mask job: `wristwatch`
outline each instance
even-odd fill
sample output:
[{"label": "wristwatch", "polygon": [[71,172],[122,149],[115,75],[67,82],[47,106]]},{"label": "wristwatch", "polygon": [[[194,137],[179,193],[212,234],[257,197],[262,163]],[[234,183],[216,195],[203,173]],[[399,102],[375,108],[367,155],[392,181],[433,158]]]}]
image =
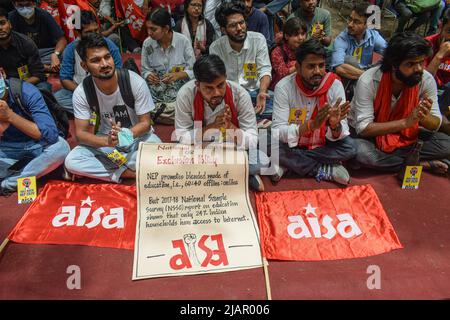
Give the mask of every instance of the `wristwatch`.
[{"label": "wristwatch", "polygon": [[59,57],[61,53],[58,51],[53,52]]}]

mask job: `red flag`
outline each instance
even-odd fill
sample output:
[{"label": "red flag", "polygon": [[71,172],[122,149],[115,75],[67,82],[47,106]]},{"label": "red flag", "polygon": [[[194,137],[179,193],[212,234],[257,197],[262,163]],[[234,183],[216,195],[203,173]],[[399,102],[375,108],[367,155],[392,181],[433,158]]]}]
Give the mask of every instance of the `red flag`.
[{"label": "red flag", "polygon": [[51,14],[52,16],[58,24],[59,25],[61,26],[61,21],[58,7],[55,8],[51,6],[48,2],[42,0],[39,6],[39,7],[44,10]]},{"label": "red flag", "polygon": [[76,11],[78,10],[77,7],[81,10],[88,10],[93,11],[89,4],[87,0],[58,0],[58,9],[61,21],[61,26],[65,34],[65,36],[68,42],[71,42],[76,39],[77,35],[74,26],[77,22],[74,16]]},{"label": "red flag", "polygon": [[116,14],[117,18],[122,19],[129,19],[130,21],[128,25],[131,34],[133,38],[138,39],[144,41],[147,36],[146,30],[144,24],[146,18],[143,13],[140,7],[135,4],[134,0],[115,0],[115,6]]},{"label": "red flag", "polygon": [[134,249],[134,245],[136,222],[136,187],[113,184],[83,184],[55,181],[50,181],[45,187],[10,234],[8,238],[12,241],[20,243],[45,244],[61,244],[82,245],[129,249]]},{"label": "red flag", "polygon": [[263,251],[267,259],[284,260],[330,260],[372,256],[403,247],[402,246],[373,188],[369,184],[340,189],[278,192],[265,192],[256,194],[256,202],[258,210]]}]

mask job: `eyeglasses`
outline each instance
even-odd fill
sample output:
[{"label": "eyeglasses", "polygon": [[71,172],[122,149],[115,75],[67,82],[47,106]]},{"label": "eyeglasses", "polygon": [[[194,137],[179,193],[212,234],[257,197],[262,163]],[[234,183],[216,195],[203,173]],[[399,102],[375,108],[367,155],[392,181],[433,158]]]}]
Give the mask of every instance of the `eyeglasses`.
[{"label": "eyeglasses", "polygon": [[239,26],[238,25],[242,27],[245,26],[246,22],[247,21],[243,20],[233,23],[231,23],[226,27],[231,29],[235,29]]}]

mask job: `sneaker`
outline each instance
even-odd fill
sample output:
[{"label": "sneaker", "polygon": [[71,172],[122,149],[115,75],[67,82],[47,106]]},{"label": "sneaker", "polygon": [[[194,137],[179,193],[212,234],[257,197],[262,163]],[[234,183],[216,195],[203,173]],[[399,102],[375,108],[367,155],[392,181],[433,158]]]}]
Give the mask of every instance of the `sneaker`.
[{"label": "sneaker", "polygon": [[270,176],[270,180],[275,184],[279,182],[284,174],[285,174],[287,170],[286,169],[281,167],[277,165],[274,165],[275,172],[274,174]]},{"label": "sneaker", "polygon": [[260,176],[258,175],[253,175],[249,176],[249,186],[253,191],[262,192],[264,191],[264,185],[262,180]]},{"label": "sneaker", "polygon": [[349,184],[350,180],[350,176],[348,172],[345,167],[340,164],[324,164],[319,167],[319,168],[315,177],[318,182],[319,182],[323,180],[329,181],[333,181],[340,184],[345,185]]},{"label": "sneaker", "polygon": [[137,47],[131,52],[136,54],[137,53],[141,53],[142,51],[143,50],[139,47]]}]

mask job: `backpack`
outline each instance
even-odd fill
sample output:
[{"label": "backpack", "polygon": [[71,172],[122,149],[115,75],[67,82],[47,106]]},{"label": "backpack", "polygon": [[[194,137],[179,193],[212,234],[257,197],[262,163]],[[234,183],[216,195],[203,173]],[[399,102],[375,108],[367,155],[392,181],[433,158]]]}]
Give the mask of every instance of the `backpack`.
[{"label": "backpack", "polygon": [[[61,136],[66,139],[70,137],[69,128],[69,120],[65,110],[60,106],[54,96],[50,91],[43,89],[38,88],[48,108],[48,109],[54,120],[57,128]],[[31,114],[25,107],[22,98],[22,80],[17,78],[9,78],[9,84],[13,99],[13,100],[23,113],[29,120],[34,122]]]},{"label": "backpack", "polygon": [[[120,93],[125,104],[125,105],[131,109],[134,109],[135,105],[135,99],[132,91],[129,73],[127,69],[121,69],[116,69],[118,77],[118,82]],[[84,78],[82,85],[86,96],[86,98],[92,112],[95,112],[98,116],[96,117],[95,130],[97,133],[100,123],[99,103],[92,76],[90,75]]]},{"label": "backpack", "polygon": [[[118,84],[120,93],[125,104],[131,109],[135,109],[135,100],[132,89],[131,85],[130,76],[128,69],[120,68],[121,69],[116,69],[118,77]],[[84,79],[82,84],[86,97],[88,103],[92,112],[94,112],[99,115],[99,104],[98,99],[93,80],[91,74]],[[159,107],[153,115],[153,121],[157,119],[165,109]],[[97,132],[100,125],[100,118],[98,115],[96,118],[95,133]]]}]

